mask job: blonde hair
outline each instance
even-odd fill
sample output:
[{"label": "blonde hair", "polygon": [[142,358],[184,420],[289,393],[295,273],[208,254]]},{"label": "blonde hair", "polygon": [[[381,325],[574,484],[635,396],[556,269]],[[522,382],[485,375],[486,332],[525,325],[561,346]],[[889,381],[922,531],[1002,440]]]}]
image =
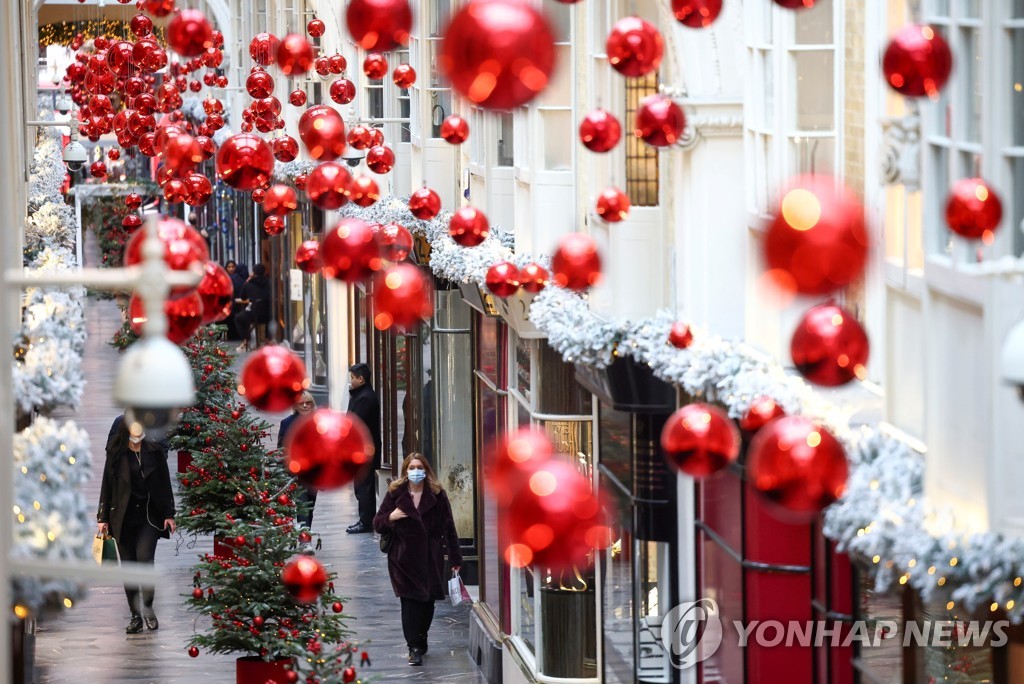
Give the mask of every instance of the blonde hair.
[{"label": "blonde hair", "polygon": [[412,460],[419,460],[423,465],[427,475],[426,479],[426,483],[434,494],[438,494],[443,488],[437,479],[430,463],[419,452],[412,452],[403,460],[399,477],[390,483],[389,487],[389,491],[394,492],[401,487],[408,483],[408,469]]}]

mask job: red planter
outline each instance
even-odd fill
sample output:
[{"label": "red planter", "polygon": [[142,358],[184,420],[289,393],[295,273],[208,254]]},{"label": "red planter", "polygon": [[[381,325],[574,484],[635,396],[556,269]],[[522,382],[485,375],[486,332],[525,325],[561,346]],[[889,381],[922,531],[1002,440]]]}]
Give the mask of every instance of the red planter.
[{"label": "red planter", "polygon": [[235,557],[234,548],[235,544],[233,539],[226,538],[215,534],[213,539],[214,549],[214,555],[226,559]]},{"label": "red planter", "polygon": [[236,684],[288,684],[289,681],[287,677],[289,671],[286,667],[292,665],[292,659],[280,659],[267,662],[257,656],[244,656],[236,659]]},{"label": "red planter", "polygon": [[188,466],[192,464],[193,458],[190,452],[184,451],[177,451],[178,464],[177,471],[179,473],[186,473]]}]

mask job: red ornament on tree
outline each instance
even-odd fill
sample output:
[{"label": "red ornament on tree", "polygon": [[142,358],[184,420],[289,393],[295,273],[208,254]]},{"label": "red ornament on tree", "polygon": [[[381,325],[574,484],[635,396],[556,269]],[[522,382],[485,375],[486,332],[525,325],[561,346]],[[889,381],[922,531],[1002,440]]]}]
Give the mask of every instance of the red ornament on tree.
[{"label": "red ornament on tree", "polygon": [[533,261],[520,269],[520,283],[523,290],[532,293],[538,293],[546,287],[549,277],[548,270]]},{"label": "red ornament on tree", "polygon": [[412,21],[412,13],[408,0],[351,0],[346,11],[346,22],[350,35],[365,51],[389,51],[408,44]]},{"label": "red ornament on tree", "polygon": [[598,216],[605,221],[615,223],[620,222],[628,217],[629,211],[631,205],[628,196],[620,190],[613,187],[608,187],[599,194],[595,209]]},{"label": "red ornament on tree", "polygon": [[286,222],[282,216],[270,215],[265,218],[264,221],[263,226],[266,233],[271,236],[275,236],[283,233],[286,228]]},{"label": "red ornament on tree", "polygon": [[731,419],[720,409],[709,404],[695,403],[683,407],[673,413],[663,427],[660,443],[667,463],[672,467],[696,478],[706,477],[724,468],[738,457],[740,444],[739,434]]},{"label": "red ornament on tree", "polygon": [[285,216],[289,213],[296,210],[298,206],[298,200],[295,190],[289,186],[281,184],[277,184],[270,187],[263,202],[263,209],[268,214],[278,216]]},{"label": "red ornament on tree", "polygon": [[982,239],[989,243],[1002,218],[1002,204],[998,196],[982,178],[967,178],[956,181],[951,189],[946,208],[946,221],[952,231],[968,239]]},{"label": "red ornament on tree", "polygon": [[676,321],[671,326],[667,342],[677,349],[684,349],[689,347],[692,343],[693,339],[693,335],[689,325],[680,321]]},{"label": "red ornament on tree", "polygon": [[659,31],[654,25],[639,17],[632,16],[622,18],[614,24],[606,40],[606,52],[610,65],[617,71],[627,77],[638,77],[656,71],[661,62],[664,51],[664,41]]},{"label": "red ornament on tree", "polygon": [[588,113],[581,121],[579,128],[579,137],[584,146],[591,151],[601,153],[607,152],[614,148],[621,138],[621,124],[613,114],[602,109],[597,109]]},{"label": "red ornament on tree", "polygon": [[752,442],[748,454],[747,479],[756,490],[788,511],[805,518],[814,516],[842,495],[848,478],[848,464],[843,447],[836,438],[821,426],[802,416],[788,416],[772,421],[759,430]]},{"label": "red ornament on tree", "polygon": [[[167,321],[167,327],[166,338],[175,344],[182,344],[190,338],[198,329],[202,323],[203,313],[203,304],[197,292],[193,291],[173,299],[165,300],[163,308]],[[147,318],[142,300],[137,295],[133,295],[129,302],[128,313],[131,330],[136,334],[140,336]]]},{"label": "red ornament on tree", "polygon": [[769,226],[764,239],[765,258],[772,277],[783,289],[813,295],[826,294],[846,285],[860,277],[866,264],[869,242],[863,207],[853,193],[829,176],[803,176],[795,179],[784,193],[775,218]]},{"label": "red ornament on tree", "polygon": [[290,136],[286,135],[275,139],[272,147],[275,159],[284,163],[290,162],[297,158],[299,151],[298,144],[296,140]]},{"label": "red ornament on tree", "polygon": [[440,132],[441,137],[447,142],[454,145],[462,144],[469,136],[469,124],[464,118],[456,114],[453,114],[445,119],[442,124]]},{"label": "red ornament on tree", "polygon": [[343,683],[348,684],[355,681],[357,675],[354,667],[349,666],[344,669],[343,674]]},{"label": "red ornament on tree", "polygon": [[188,653],[190,657],[194,658],[198,657],[199,653],[200,653],[198,648],[195,646],[193,646],[188,649]]},{"label": "red ornament on tree", "polygon": [[311,603],[317,600],[322,592],[327,582],[327,572],[322,564],[314,557],[306,555],[299,555],[289,561],[282,570],[282,582],[289,594],[301,603]]},{"label": "red ornament on tree", "polygon": [[358,206],[365,207],[372,206],[380,197],[379,187],[375,181],[370,177],[361,175],[353,178],[346,191],[349,200]]},{"label": "red ornament on tree", "polygon": [[306,37],[300,34],[293,33],[287,35],[281,40],[277,53],[277,63],[283,74],[290,76],[299,76],[308,72],[313,65],[314,57],[313,49]]},{"label": "red ornament on tree", "polygon": [[326,162],[317,166],[309,175],[306,181],[306,193],[312,203],[320,209],[329,210],[334,210],[344,205],[348,201],[346,192],[351,182],[351,176],[345,168],[333,162]]},{"label": "red ornament on tree", "polygon": [[342,155],[346,145],[345,126],[342,117],[331,107],[324,105],[316,105],[306,110],[299,119],[298,127],[300,137],[313,160],[331,161]]},{"label": "red ornament on tree", "polygon": [[595,241],[588,236],[580,233],[571,233],[561,239],[552,260],[552,271],[554,282],[561,287],[576,291],[583,291],[598,283],[601,278],[601,260]]},{"label": "red ornament on tree", "polygon": [[486,273],[485,280],[486,287],[496,296],[503,298],[514,295],[520,289],[519,270],[513,263],[506,261],[500,261],[490,266]]},{"label": "red ornament on tree", "polygon": [[249,356],[239,375],[238,393],[248,400],[250,404],[261,410],[272,412],[279,412],[294,406],[302,392],[308,388],[309,381],[302,359],[280,346],[270,345],[260,348]]},{"label": "red ornament on tree", "polygon": [[657,147],[664,147],[674,144],[683,134],[686,124],[686,118],[682,108],[669,97],[660,94],[656,94],[647,97],[642,100],[637,111],[634,134],[648,144]]},{"label": "red ornament on tree", "polygon": [[238,190],[250,191],[265,185],[270,181],[274,166],[273,148],[260,137],[246,132],[229,137],[221,146],[217,154],[216,165],[219,177],[230,186]]},{"label": "red ornament on tree", "polygon": [[207,48],[212,46],[212,28],[202,12],[192,9],[184,9],[173,18],[167,28],[166,37],[168,46],[180,55],[188,58],[201,56]]},{"label": "red ornament on tree", "polygon": [[195,290],[201,299],[203,314],[201,322],[204,325],[225,319],[231,312],[233,297],[233,286],[230,277],[224,268],[212,260],[205,264],[205,275]]},{"label": "red ornament on tree", "polygon": [[243,493],[239,492],[234,496],[234,503],[238,506],[244,506],[247,500],[246,497]]},{"label": "red ornament on tree", "polygon": [[410,197],[408,204],[410,212],[418,219],[427,221],[432,219],[437,216],[441,209],[441,200],[439,196],[436,192],[429,188],[424,187],[413,192]]},{"label": "red ornament on tree", "polygon": [[337,613],[341,613],[343,610],[343,605],[339,602],[335,602],[332,604],[332,608],[333,612]]},{"label": "red ornament on tree", "polygon": [[321,408],[308,416],[300,419],[288,432],[285,443],[286,465],[289,472],[305,485],[321,490],[338,488],[361,477],[372,465],[374,446],[372,438],[364,423],[354,414],[340,412],[327,408]]},{"label": "red ornament on tree", "polygon": [[722,9],[722,0],[672,0],[671,5],[674,17],[681,23],[691,28],[707,28],[717,19]]},{"label": "red ornament on tree", "polygon": [[825,386],[837,386],[845,384],[853,379],[866,377],[866,365],[869,354],[869,342],[866,334],[858,321],[850,314],[836,304],[823,304],[811,308],[801,320],[793,334],[790,348],[792,360],[801,374],[810,382]]},{"label": "red ornament on tree", "polygon": [[380,249],[373,232],[365,222],[356,218],[347,218],[342,220],[325,234],[320,245],[320,253],[323,263],[322,274],[328,278],[335,278],[349,282],[357,282],[365,279],[382,267]]},{"label": "red ornament on tree", "polygon": [[414,239],[411,233],[402,225],[395,223],[390,223],[381,227],[376,234],[376,238],[381,247],[384,258],[393,262],[403,262],[414,247]]},{"label": "red ornament on tree", "polygon": [[555,63],[554,35],[543,14],[529,4],[515,0],[476,0],[465,5],[454,15],[445,34],[438,61],[441,70],[457,92],[478,105],[492,109],[512,109],[528,102],[548,86]]},{"label": "red ornament on tree", "polygon": [[276,58],[280,42],[277,37],[267,32],[263,32],[256,35],[249,44],[249,53],[252,59],[258,64],[262,66],[267,66],[274,63]]},{"label": "red ornament on tree", "polygon": [[464,247],[473,247],[482,243],[487,237],[489,233],[489,223],[485,214],[476,208],[470,206],[461,208],[452,215],[449,226],[449,234],[456,243]]},{"label": "red ornament on tree", "polygon": [[948,44],[941,34],[928,25],[908,24],[897,31],[890,41],[884,53],[882,67],[886,80],[895,91],[909,97],[928,97],[935,99],[948,80],[952,70],[953,58]]},{"label": "red ornament on tree", "polygon": [[414,85],[416,80],[416,73],[413,67],[408,64],[401,64],[394,69],[392,75],[392,79],[396,86],[402,89],[407,89]]},{"label": "red ornament on tree", "polygon": [[366,163],[368,168],[375,173],[381,175],[385,174],[391,171],[395,163],[395,157],[394,153],[389,147],[382,145],[375,145],[368,150],[366,154]]},{"label": "red ornament on tree", "polygon": [[319,253],[319,242],[315,240],[309,240],[301,243],[297,249],[295,257],[295,261],[296,267],[305,273],[310,274],[314,274],[319,273],[322,267],[322,262]]},{"label": "red ornament on tree", "polygon": [[740,429],[746,434],[751,435],[772,420],[786,415],[784,409],[770,397],[764,396],[758,396],[751,402],[750,406],[739,422]]},{"label": "red ornament on tree", "polygon": [[333,101],[339,104],[348,104],[354,100],[356,93],[355,86],[353,82],[345,78],[341,78],[331,84],[329,91],[330,96]]},{"label": "red ornament on tree", "polygon": [[430,317],[433,312],[433,296],[431,279],[417,267],[408,263],[402,263],[394,266],[374,277],[373,296],[375,308],[374,326],[380,330],[386,330],[394,326],[407,331],[411,330],[423,320]]}]

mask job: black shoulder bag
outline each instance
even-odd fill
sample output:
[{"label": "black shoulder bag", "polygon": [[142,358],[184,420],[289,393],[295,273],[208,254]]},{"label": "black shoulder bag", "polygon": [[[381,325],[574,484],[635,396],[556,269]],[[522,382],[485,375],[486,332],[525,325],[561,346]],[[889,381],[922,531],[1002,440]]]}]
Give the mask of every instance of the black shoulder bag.
[{"label": "black shoulder bag", "polygon": [[387,530],[381,533],[379,543],[381,552],[385,553],[389,553],[394,541],[394,530]]}]

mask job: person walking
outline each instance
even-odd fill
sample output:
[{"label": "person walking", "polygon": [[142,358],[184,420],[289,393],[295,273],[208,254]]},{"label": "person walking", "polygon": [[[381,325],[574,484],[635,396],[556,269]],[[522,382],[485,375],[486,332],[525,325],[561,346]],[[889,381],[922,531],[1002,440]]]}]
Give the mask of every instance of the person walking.
[{"label": "person walking", "polygon": [[[293,424],[303,417],[313,413],[316,408],[316,403],[311,393],[303,390],[293,409],[293,413],[281,421],[278,435],[277,448],[283,448],[286,436]],[[317,490],[312,487],[299,483],[299,494],[296,498],[300,506],[304,504],[308,505],[307,511],[297,516],[297,521],[308,529],[311,529],[314,508],[317,496]]]},{"label": "person walking", "polygon": [[249,338],[254,325],[263,324],[270,322],[271,306],[271,285],[266,273],[266,268],[264,264],[256,264],[253,268],[252,274],[241,290],[240,294],[236,293],[236,303],[245,304],[245,309],[237,314],[235,321],[237,331],[243,342],[239,347],[238,351],[249,350]]},{"label": "person walking", "polygon": [[409,649],[409,665],[422,665],[424,655],[428,650],[428,633],[433,618],[435,601],[444,599],[448,584],[443,577],[445,550],[453,571],[459,570],[462,563],[459,539],[448,496],[436,478],[429,462],[418,453],[410,453],[403,462],[399,478],[392,482],[373,521],[373,527],[380,534],[393,533],[393,541],[388,553],[388,569],[394,592],[400,598],[403,633]]},{"label": "person walking", "polygon": [[346,529],[346,533],[355,534],[370,533],[373,529],[373,520],[376,507],[376,471],[381,467],[381,453],[382,447],[380,402],[371,384],[371,371],[366,363],[357,363],[349,368],[350,396],[348,412],[357,416],[367,427],[372,437],[374,450],[372,466],[363,478],[354,482],[354,489],[358,504],[358,521]]},{"label": "person walking", "polygon": [[[117,416],[111,428],[112,437],[108,439],[97,516],[98,534],[111,534],[116,540],[121,560],[153,564],[158,538],[168,538],[175,530],[175,507],[166,453],[159,443],[145,437],[140,424],[134,423],[129,426],[123,416]],[[125,584],[125,592],[132,616],[125,632],[133,635],[142,631],[143,623],[151,630],[158,630],[158,621],[153,608],[154,588]]]}]

